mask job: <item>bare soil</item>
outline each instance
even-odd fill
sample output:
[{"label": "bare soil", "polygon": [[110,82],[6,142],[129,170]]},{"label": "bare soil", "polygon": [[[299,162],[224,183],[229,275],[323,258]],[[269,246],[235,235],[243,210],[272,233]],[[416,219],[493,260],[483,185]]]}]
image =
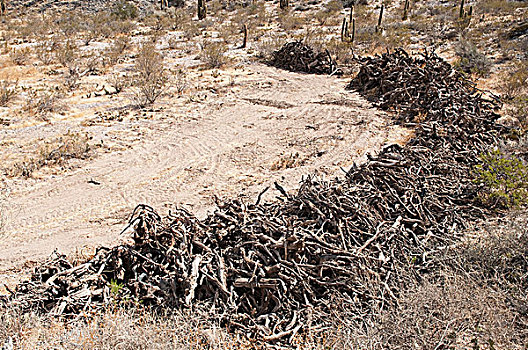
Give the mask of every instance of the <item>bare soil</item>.
[{"label": "bare soil", "polygon": [[[166,212],[175,205],[182,206],[201,216],[214,209],[214,197],[224,198],[240,196],[252,202],[264,188],[278,181],[287,189],[295,188],[301,177],[309,174],[330,177],[365,159],[367,153],[375,153],[389,143],[404,143],[410,135],[410,131],[392,124],[390,116],[375,109],[359,95],[343,90],[348,80],[335,77],[290,73],[259,64],[250,64],[241,69],[230,69],[219,72],[199,71],[192,73],[202,88],[191,96],[164,99],[151,110],[135,111],[108,96],[89,99],[70,99],[70,116],[59,123],[10,127],[10,136],[19,140],[31,140],[53,130],[75,128],[89,131],[95,144],[101,144],[92,160],[70,162],[66,169],[43,169],[29,179],[4,179],[5,187],[9,189],[6,224],[0,238],[0,279],[10,284],[20,278],[20,270],[47,256],[55,250],[70,253],[99,245],[113,245],[126,235],[119,236],[126,224],[127,216],[137,204],[146,203]],[[268,191],[263,199],[274,199],[274,191]],[[111,112],[97,113],[102,105]]]}]

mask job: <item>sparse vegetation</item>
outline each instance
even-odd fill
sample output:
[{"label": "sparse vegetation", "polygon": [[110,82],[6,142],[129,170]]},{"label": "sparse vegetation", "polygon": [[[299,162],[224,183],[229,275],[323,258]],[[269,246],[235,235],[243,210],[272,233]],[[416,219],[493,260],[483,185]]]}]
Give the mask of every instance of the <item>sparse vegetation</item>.
[{"label": "sparse vegetation", "polygon": [[67,160],[77,158],[82,159],[87,157],[91,148],[89,145],[89,135],[74,132],[68,133],[58,138],[46,143],[39,145],[33,156],[29,156],[24,160],[16,163],[4,170],[7,175],[13,177],[18,176],[29,177],[37,170],[45,166],[50,166],[63,165]]},{"label": "sparse vegetation", "polygon": [[115,1],[111,10],[111,14],[117,19],[122,21],[132,19],[138,18],[138,10],[134,3],[130,1],[124,0]]}]

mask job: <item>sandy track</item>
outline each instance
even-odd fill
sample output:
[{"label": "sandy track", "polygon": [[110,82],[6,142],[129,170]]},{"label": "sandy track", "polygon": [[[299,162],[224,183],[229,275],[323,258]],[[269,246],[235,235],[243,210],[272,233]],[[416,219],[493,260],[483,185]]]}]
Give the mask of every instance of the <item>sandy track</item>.
[{"label": "sandy track", "polygon": [[[9,199],[9,224],[0,241],[0,276],[20,267],[25,261],[43,259],[55,249],[68,253],[83,246],[106,245],[116,243],[125,224],[126,216],[138,203],[147,203],[165,213],[173,204],[182,205],[202,216],[212,209],[214,195],[221,197],[242,196],[252,201],[262,189],[277,180],[289,189],[295,188],[303,175],[316,173],[322,176],[334,176],[355,162],[361,161],[367,152],[376,152],[385,144],[402,140],[408,135],[407,131],[392,125],[388,116],[374,109],[356,94],[344,91],[345,81],[339,78],[290,73],[259,65],[247,67],[243,78],[239,78],[236,86],[208,99],[207,103],[195,103],[185,119],[169,118],[152,122],[151,129],[142,140],[125,151],[103,154],[66,174],[33,181],[15,188]],[[275,194],[270,190],[265,197],[270,200]],[[96,180],[100,185],[88,183],[90,179]],[[179,109],[174,107],[173,112],[177,114]]]}]

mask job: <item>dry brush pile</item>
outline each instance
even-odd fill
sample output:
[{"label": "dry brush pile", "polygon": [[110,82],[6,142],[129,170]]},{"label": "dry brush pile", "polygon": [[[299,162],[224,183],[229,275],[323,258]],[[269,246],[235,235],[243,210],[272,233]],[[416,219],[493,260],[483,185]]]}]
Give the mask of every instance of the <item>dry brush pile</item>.
[{"label": "dry brush pile", "polygon": [[340,72],[335,61],[328,50],[324,52],[318,52],[309,46],[299,41],[295,41],[286,44],[281,48],[273,53],[272,57],[269,63],[271,66],[295,72],[300,72],[318,74],[335,74]]},{"label": "dry brush pile", "polygon": [[286,345],[302,332],[322,330],[345,309],[356,318],[343,321],[358,322],[372,312],[395,304],[403,288],[436,268],[435,257],[456,241],[458,233],[472,221],[487,214],[476,198],[480,188],[471,178],[471,167],[477,163],[480,152],[496,142],[501,130],[494,122],[498,118],[496,101],[484,98],[481,93],[434,53],[413,59],[402,50],[365,60],[361,70],[350,86],[369,96],[383,108],[400,110],[400,120],[416,126],[416,136],[405,146],[391,145],[362,165],[352,167],[343,178],[325,181],[312,177],[305,178],[296,193],[288,192],[276,183],[277,201],[261,203],[260,195],[254,205],[233,200],[217,204],[217,211],[201,221],[181,208],[162,218],[149,206],[138,206],[130,218],[130,226],[134,228],[134,242],[109,249],[103,247],[87,262],[74,266],[62,256],[57,256],[36,269],[32,279],[19,285],[6,301],[25,310],[35,309],[59,315],[75,315],[84,310],[100,309],[118,299],[128,299],[161,308],[207,308],[223,325],[270,344]]}]

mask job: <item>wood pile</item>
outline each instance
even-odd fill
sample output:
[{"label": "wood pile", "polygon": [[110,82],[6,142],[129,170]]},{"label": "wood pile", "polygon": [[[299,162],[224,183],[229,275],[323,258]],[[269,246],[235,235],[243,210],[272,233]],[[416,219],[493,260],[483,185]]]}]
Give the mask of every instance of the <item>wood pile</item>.
[{"label": "wood pile", "polygon": [[29,311],[34,309],[66,316],[103,307],[118,300],[129,299],[160,308],[194,308],[205,305],[223,325],[276,347],[290,344],[298,333],[323,329],[344,310],[353,315],[349,322],[359,321],[370,312],[396,304],[399,293],[410,280],[435,269],[436,257],[457,240],[458,233],[472,221],[487,214],[476,199],[480,187],[472,181],[470,171],[480,152],[495,142],[501,129],[493,123],[499,116],[493,111],[497,104],[487,100],[468,82],[433,53],[412,59],[402,50],[391,54],[365,59],[361,71],[351,84],[385,108],[401,110],[400,119],[416,126],[416,137],[405,146],[390,145],[363,165],[352,167],[344,177],[326,181],[312,177],[305,178],[296,193],[290,193],[276,183],[277,201],[261,203],[261,194],[253,205],[236,200],[217,204],[217,211],[201,221],[181,208],[163,218],[147,205],[138,206],[130,218],[130,226],[134,228],[133,243],[108,249],[102,248],[86,263],[75,266],[59,255],[37,268],[31,280],[20,284],[7,301]]},{"label": "wood pile", "polygon": [[274,52],[271,61],[269,62],[272,66],[290,71],[318,74],[336,74],[340,72],[335,61],[331,56],[328,50],[324,52],[317,52],[308,46],[299,41],[295,41],[286,44],[280,49]]}]

